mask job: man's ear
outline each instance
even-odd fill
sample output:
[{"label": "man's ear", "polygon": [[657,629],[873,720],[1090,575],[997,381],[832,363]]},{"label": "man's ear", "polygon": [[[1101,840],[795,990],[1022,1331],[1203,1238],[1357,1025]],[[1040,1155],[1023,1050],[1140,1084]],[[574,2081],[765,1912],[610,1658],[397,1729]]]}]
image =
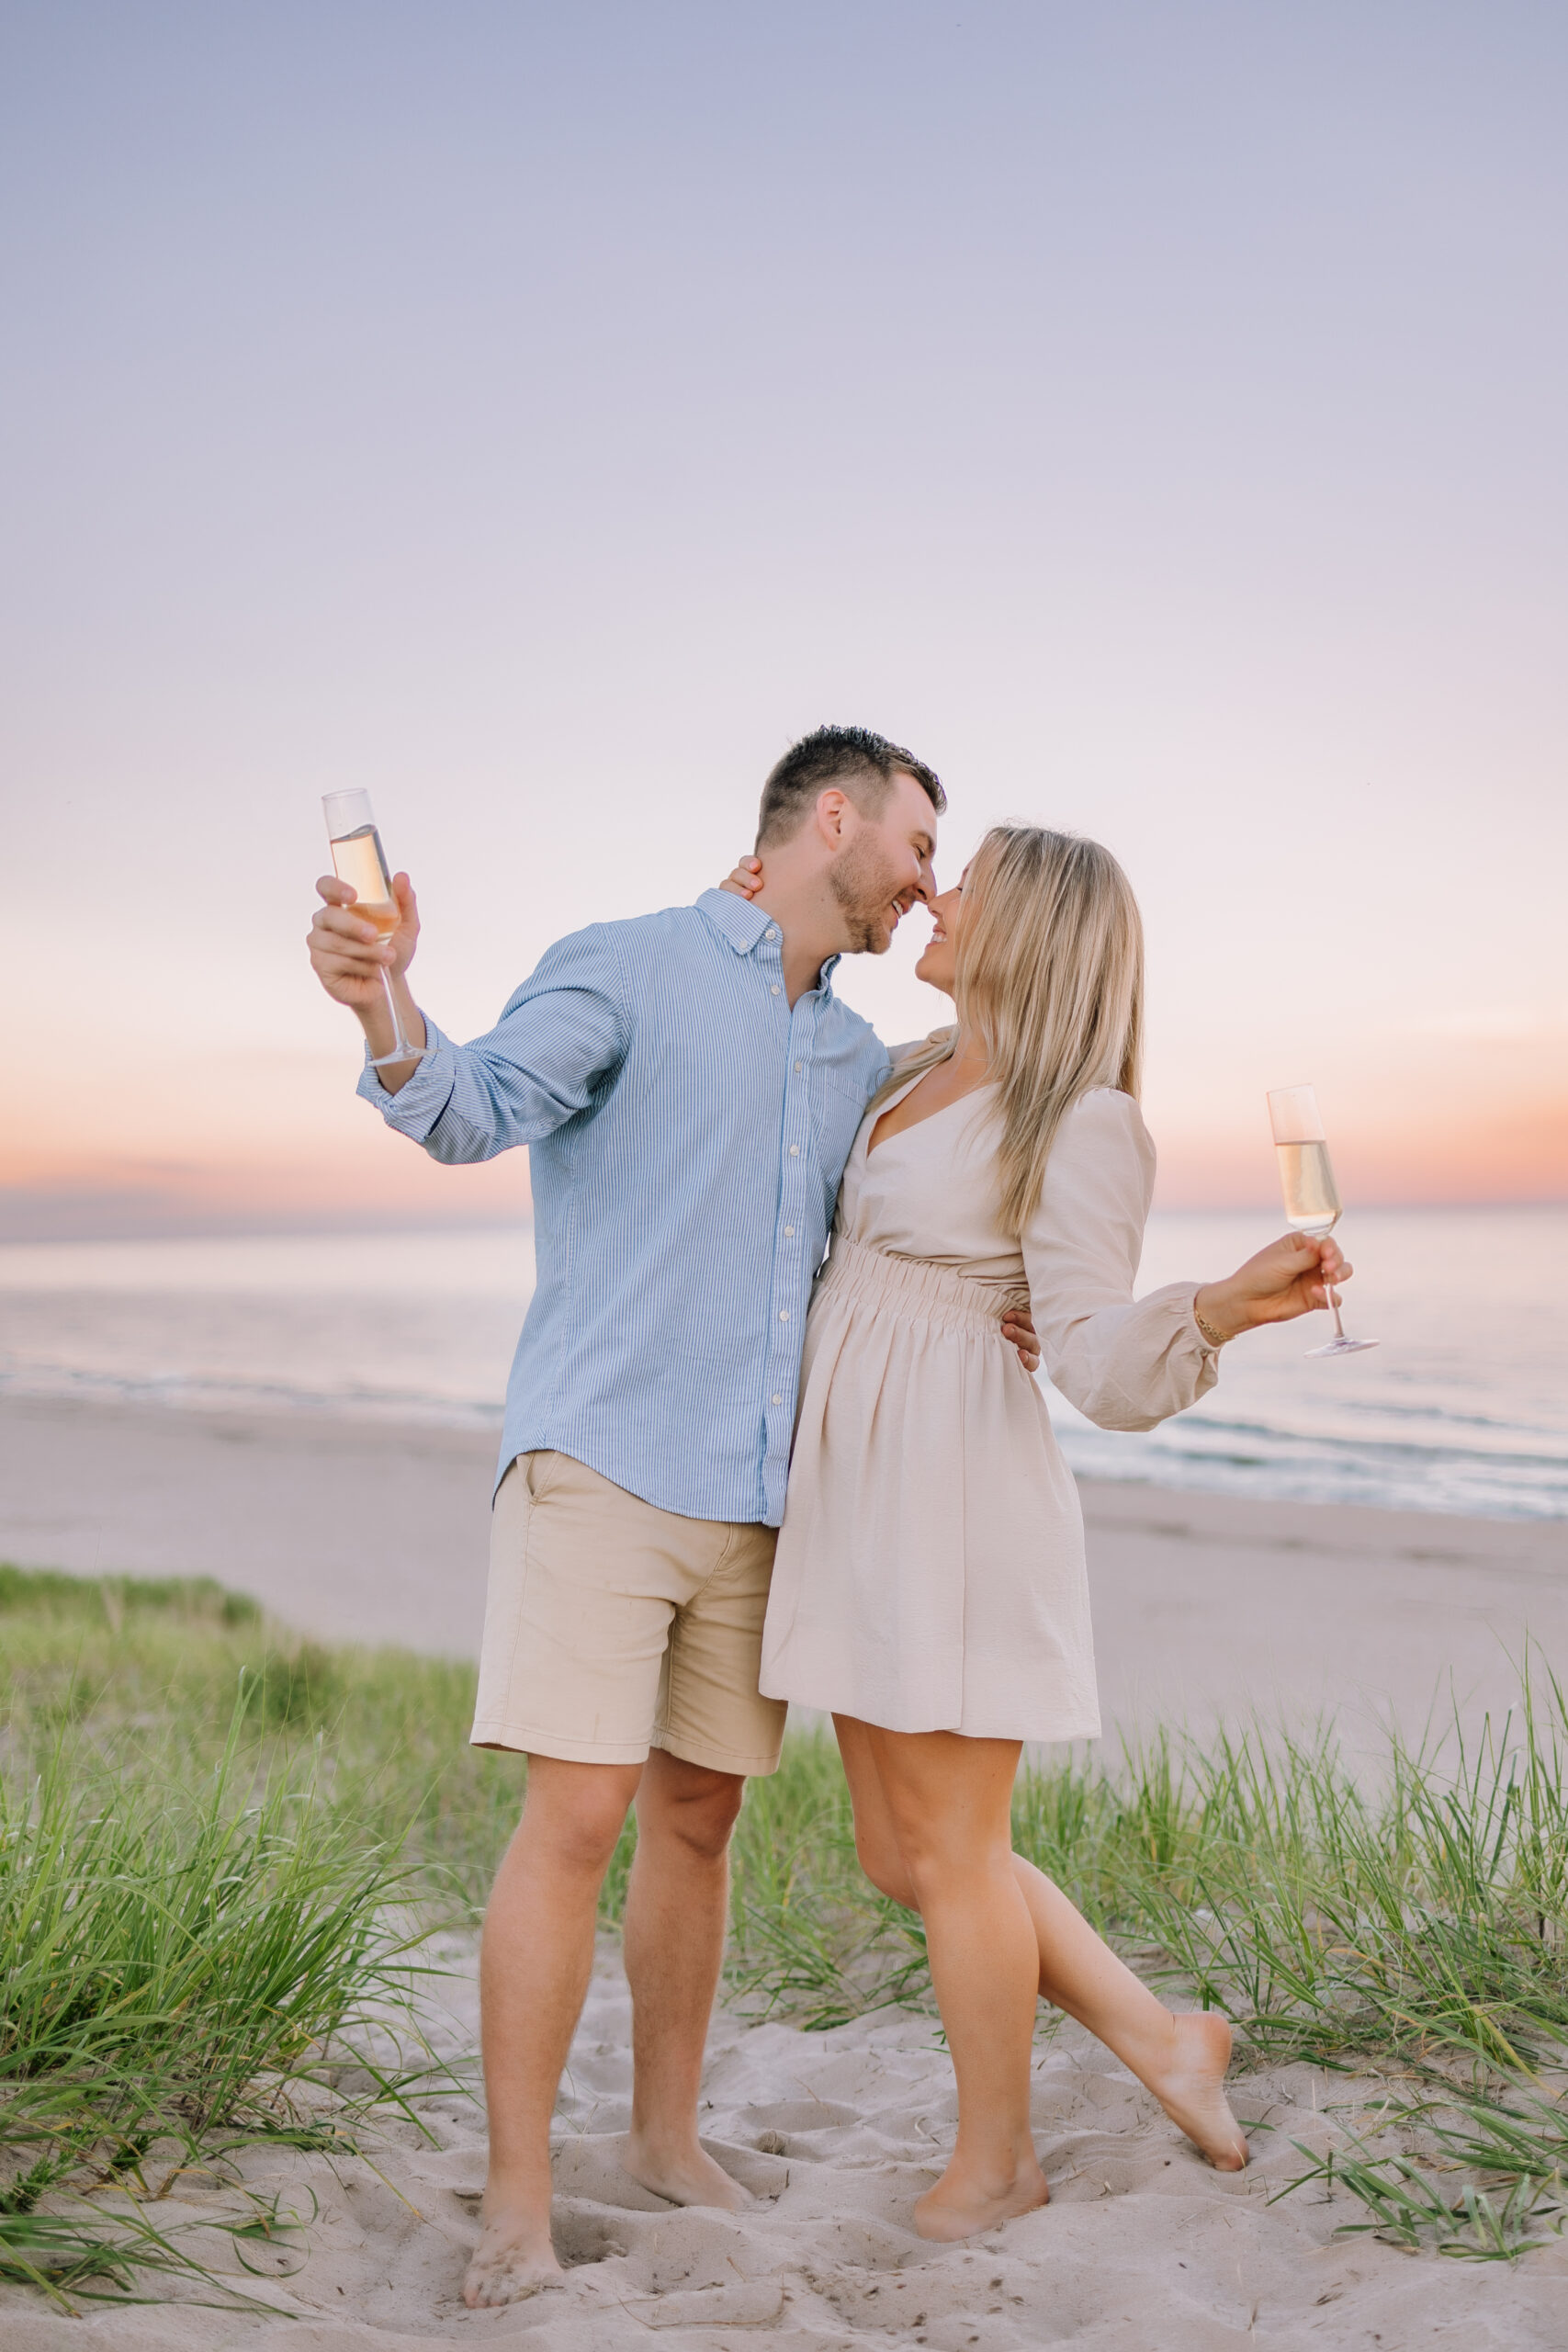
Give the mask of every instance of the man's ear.
[{"label": "man's ear", "polygon": [[834,852],[842,846],[846,829],[846,815],[852,807],[848,796],[839,789],[830,787],[818,795],[816,806],[816,822],[820,836]]}]

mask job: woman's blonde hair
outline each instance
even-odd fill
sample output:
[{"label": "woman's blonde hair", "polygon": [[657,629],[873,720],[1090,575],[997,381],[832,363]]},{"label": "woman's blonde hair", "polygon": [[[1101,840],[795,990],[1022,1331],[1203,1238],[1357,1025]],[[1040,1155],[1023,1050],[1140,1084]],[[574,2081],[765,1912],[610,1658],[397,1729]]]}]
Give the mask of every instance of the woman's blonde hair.
[{"label": "woman's blonde hair", "polygon": [[997,1153],[1000,1219],[1005,1231],[1020,1234],[1038,1205],[1049,1154],[1064,1115],[1090,1089],[1108,1086],[1138,1096],[1143,1045],[1144,953],[1141,918],[1132,888],[1114,856],[1095,842],[1035,827],[1005,825],[987,832],[967,871],[957,944],[955,994],[959,1027],[940,1031],[896,1069],[876,1102],[951,1055],[960,1029],[971,1029],[985,1039],[999,1134]]}]

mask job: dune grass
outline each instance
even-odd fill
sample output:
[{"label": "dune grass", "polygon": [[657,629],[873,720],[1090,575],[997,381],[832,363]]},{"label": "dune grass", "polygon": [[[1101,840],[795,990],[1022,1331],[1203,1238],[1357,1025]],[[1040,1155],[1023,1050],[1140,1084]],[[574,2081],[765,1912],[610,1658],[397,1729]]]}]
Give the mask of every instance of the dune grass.
[{"label": "dune grass", "polygon": [[[0,1645],[9,1690],[0,1747],[0,2272],[84,2295],[198,2258],[157,2233],[157,2189],[184,2165],[272,2133],[320,2145],[380,2102],[412,2099],[423,2062],[415,2035],[388,2042],[388,2016],[410,2006],[411,1939],[430,1923],[473,1923],[522,1798],[520,1762],[468,1748],[472,1669],[395,1652],[330,1647],[288,1637],[242,1598],[203,1581],[86,1580],[0,1568]],[[1568,1705],[1539,1664],[1525,1676],[1517,1713],[1467,1751],[1454,1730],[1415,1749],[1392,1737],[1381,1770],[1352,1777],[1326,1731],[1306,1737],[1253,1724],[1201,1746],[1170,1735],[1117,1760],[1073,1758],[1023,1772],[1016,1793],[1015,1839],[1139,1965],[1233,2018],[1247,2054],[1381,2074],[1387,2091],[1378,2125],[1302,2171],[1359,2199],[1367,2227],[1404,2245],[1488,2257],[1517,2255],[1552,2232],[1568,2182]],[[830,1738],[795,1736],[777,1776],[750,1784],[735,1846],[730,1996],[745,2008],[819,2029],[892,2003],[931,2006],[920,1923],[874,1894],[855,1863],[848,1794]],[[603,1891],[606,1923],[619,1919],[634,1840],[628,1827]],[[90,2208],[103,2188],[132,2193],[113,2224]],[[344,2063],[358,2051],[358,2090],[345,2099]],[[233,2227],[272,2230],[278,2219],[238,2212]]]},{"label": "dune grass", "polygon": [[[1100,1931],[1142,1951],[1239,2024],[1255,2053],[1340,2064],[1370,2058],[1420,2064],[1441,2059],[1533,2073],[1561,2052],[1568,2037],[1568,1786],[1563,1693],[1548,1677],[1545,1703],[1527,1680],[1518,1713],[1468,1754],[1456,1730],[1417,1750],[1391,1735],[1382,1774],[1353,1778],[1327,1732],[1307,1739],[1260,1724],[1199,1745],[1167,1735],[1111,1763],[1075,1758],[1022,1771],[1013,1805],[1015,1846],[1061,1884]],[[737,1975],[750,1999],[818,2026],[923,1990],[910,1965],[909,1931],[865,1883],[855,1866],[848,1798],[829,1743],[797,1742],[787,1771],[753,1790],[737,1847]]]},{"label": "dune grass", "polygon": [[[194,2169],[220,2181],[238,2150],[259,2140],[324,2148],[348,2145],[368,2109],[408,2102],[431,2076],[417,2022],[415,1944],[436,1907],[459,1908],[491,1855],[472,1805],[459,1805],[462,1835],[443,1835],[444,1795],[428,1758],[467,1693],[462,1674],[414,1661],[371,1662],[278,1638],[254,1604],[206,1582],[96,1582],[0,1568],[0,1648],[6,1678],[0,1774],[0,2274],[73,2301],[161,2273],[209,2281],[209,2263],[191,2235],[159,2226],[158,2199]],[[225,2229],[243,2259],[244,2239],[284,2226],[236,2185]]]},{"label": "dune grass", "polygon": [[401,1652],[321,1645],[280,1629],[251,1600],[206,1579],[85,1578],[0,1566],[0,1652],[6,1687],[6,1754],[34,1758],[60,1726],[75,1723],[89,1732],[92,1747],[123,1755],[133,1771],[158,1772],[152,1750],[171,1736],[194,1763],[215,1762],[227,1747],[238,1714],[245,1758],[299,1757],[320,1747],[321,1793],[355,1806],[368,1838],[397,1841],[424,1895],[448,1904],[456,1916],[481,1905],[500,1849],[514,1826],[523,1786],[519,1762],[467,1747],[475,1686],[470,1667]]},{"label": "dune grass", "polygon": [[[1488,2258],[1517,2256],[1557,2233],[1568,2186],[1568,1700],[1539,1658],[1528,1658],[1516,1712],[1468,1747],[1455,1718],[1414,1747],[1393,1732],[1372,1770],[1350,1773],[1328,1728],[1309,1737],[1258,1723],[1202,1744],[1167,1734],[1111,1762],[1076,1758],[1023,1770],[1014,1798],[1014,1840],[1151,1979],[1166,1981],[1178,2003],[1221,2009],[1236,2025],[1243,2064],[1299,2060],[1384,2080],[1377,2121],[1326,2159],[1309,2153],[1295,2188],[1314,2180],[1350,2193],[1368,2211],[1363,2227],[1403,2245]],[[799,1742],[778,1779],[753,1791],[737,1843],[733,1981],[752,2008],[822,2028],[885,2004],[930,2003],[919,1924],[874,1894],[855,1867],[847,1792],[826,1743]]]}]

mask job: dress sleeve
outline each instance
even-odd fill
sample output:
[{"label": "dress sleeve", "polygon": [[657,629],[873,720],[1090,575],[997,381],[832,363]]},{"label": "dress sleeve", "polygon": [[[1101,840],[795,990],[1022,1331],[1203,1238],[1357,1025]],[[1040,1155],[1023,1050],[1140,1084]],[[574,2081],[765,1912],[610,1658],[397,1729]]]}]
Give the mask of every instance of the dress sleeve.
[{"label": "dress sleeve", "polygon": [[1133,1098],[1111,1089],[1097,1089],[1080,1100],[1064,1119],[1049,1159],[1040,1204],[1021,1240],[1032,1312],[1051,1382],[1089,1419],[1105,1430],[1144,1430],[1190,1406],[1216,1383],[1218,1353],[1203,1340],[1192,1315],[1197,1282],[1173,1283],[1135,1301],[1133,1290],[1152,1193],[1156,1155]]}]

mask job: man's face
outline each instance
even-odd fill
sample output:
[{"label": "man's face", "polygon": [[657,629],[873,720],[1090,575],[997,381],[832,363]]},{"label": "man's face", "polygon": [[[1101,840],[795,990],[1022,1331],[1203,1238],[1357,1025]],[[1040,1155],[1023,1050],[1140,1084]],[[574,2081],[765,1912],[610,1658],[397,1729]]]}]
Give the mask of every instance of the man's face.
[{"label": "man's face", "polygon": [[853,820],[843,847],[829,867],[829,882],[845,919],[847,952],[882,954],[887,949],[899,919],[915,903],[933,897],[936,814],[929,796],[912,776],[897,775],[879,815],[871,819],[852,808]]}]

